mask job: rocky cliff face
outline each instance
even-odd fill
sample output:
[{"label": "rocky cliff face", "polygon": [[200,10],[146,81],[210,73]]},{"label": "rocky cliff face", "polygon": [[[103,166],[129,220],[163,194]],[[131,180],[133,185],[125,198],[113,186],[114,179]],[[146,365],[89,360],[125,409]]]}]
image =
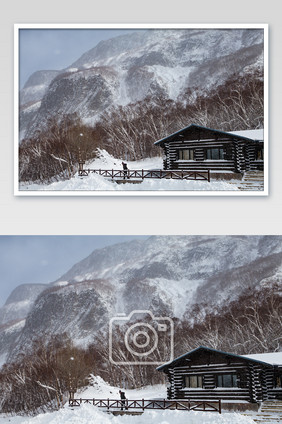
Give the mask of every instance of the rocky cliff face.
[{"label": "rocky cliff face", "polygon": [[62,277],[39,293],[37,298],[29,298],[32,305],[24,323],[23,314],[15,327],[15,322],[6,323],[0,332],[3,358],[7,354],[11,360],[20,350],[26,350],[30,344],[30,340],[45,335],[68,333],[75,343],[86,345],[94,341],[98,331],[107,331],[109,320],[119,313],[128,314],[134,310],[150,310],[156,316],[169,316],[193,322],[198,317],[192,316],[195,304],[201,308],[203,317],[206,312],[220,313],[222,308],[244,296],[244,292],[256,292],[267,286],[271,292],[273,286],[281,285],[282,277],[282,238],[277,236],[155,236],[143,241],[133,241],[96,250],[84,260],[76,264]]},{"label": "rocky cliff face", "polygon": [[8,352],[15,348],[15,344],[25,325],[25,319],[32,307],[37,297],[48,285],[40,284],[24,284],[19,286],[11,293],[4,306],[0,308],[0,366],[5,360]]},{"label": "rocky cliff face", "polygon": [[20,320],[25,318],[30,310],[34,302],[37,297],[48,285],[40,284],[24,284],[19,286],[14,290],[12,292],[8,298],[4,306],[0,310],[0,326],[8,323],[14,320]]},{"label": "rocky cliff face", "polygon": [[101,42],[95,47],[84,54],[66,69],[61,71],[41,71],[32,75],[21,92],[20,126],[21,138],[31,136],[36,130],[44,128],[48,116],[76,112],[85,122],[92,123],[99,119],[99,115],[109,107],[115,105],[124,105],[151,97],[164,98],[183,101],[183,94],[187,90],[197,90],[206,93],[212,88],[223,83],[233,75],[241,76],[263,69],[263,30],[255,29],[233,29],[203,30],[199,29],[167,30],[148,30],[125,35]]},{"label": "rocky cliff face", "polygon": [[38,71],[32,74],[20,92],[20,104],[23,105],[36,102],[41,100],[45,93],[50,83],[60,72],[58,71],[47,70],[45,71]]}]

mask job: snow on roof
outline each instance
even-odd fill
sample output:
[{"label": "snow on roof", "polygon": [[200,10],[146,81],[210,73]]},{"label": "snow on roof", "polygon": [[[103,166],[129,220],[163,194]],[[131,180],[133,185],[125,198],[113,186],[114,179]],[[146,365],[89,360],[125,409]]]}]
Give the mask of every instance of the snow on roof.
[{"label": "snow on roof", "polygon": [[275,352],[271,353],[263,353],[259,354],[243,355],[242,356],[248,359],[252,359],[258,361],[267,363],[273,365],[282,365],[282,352]]},{"label": "snow on roof", "polygon": [[232,131],[228,133],[236,135],[243,137],[249,138],[253,140],[257,140],[262,141],[264,140],[264,130],[262,129],[257,129],[253,130],[249,130],[237,131]]}]

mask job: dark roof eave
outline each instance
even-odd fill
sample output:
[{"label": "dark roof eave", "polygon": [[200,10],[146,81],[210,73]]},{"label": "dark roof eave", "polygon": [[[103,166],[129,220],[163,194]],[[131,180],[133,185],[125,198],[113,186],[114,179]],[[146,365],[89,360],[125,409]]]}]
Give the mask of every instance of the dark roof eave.
[{"label": "dark roof eave", "polygon": [[156,368],[159,371],[165,370],[182,359],[183,359],[189,356],[193,353],[201,349],[205,349],[204,350],[218,353],[234,357],[242,359],[246,361],[262,364],[269,367],[273,367],[274,365],[269,363],[249,358],[239,355],[210,348],[203,346],[201,346],[191,351],[186,353],[187,354],[182,355],[175,359]]},{"label": "dark roof eave", "polygon": [[162,144],[167,141],[172,141],[169,139],[171,139],[177,135],[182,133],[182,132],[187,130],[192,127],[194,127],[202,129],[211,131],[217,133],[229,135],[230,137],[235,138],[241,139],[249,141],[258,141],[247,137],[242,136],[233,134],[232,133],[213,129],[194,124],[192,124],[174,133],[155,142],[154,143],[155,145]]}]

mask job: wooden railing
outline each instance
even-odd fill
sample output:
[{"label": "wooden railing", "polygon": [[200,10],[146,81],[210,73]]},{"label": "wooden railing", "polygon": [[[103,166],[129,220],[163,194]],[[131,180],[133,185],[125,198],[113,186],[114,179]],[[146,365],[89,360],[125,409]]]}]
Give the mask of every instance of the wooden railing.
[{"label": "wooden railing", "polygon": [[122,180],[139,179],[151,178],[158,179],[166,179],[189,180],[199,180],[206,181],[210,182],[210,170],[200,171],[194,170],[190,171],[186,170],[143,170],[145,169],[137,170],[129,170],[125,173],[126,172],[122,170],[118,170],[94,169],[79,169],[78,174],[80,176],[87,176],[92,173],[94,173],[108,178],[115,179],[124,179]]},{"label": "wooden railing", "polygon": [[110,409],[115,410],[125,410],[138,409],[143,411],[148,410],[171,410],[194,411],[217,412],[221,414],[221,400],[208,401],[206,400],[192,400],[194,401],[186,400],[169,400],[165,399],[157,400],[132,400],[124,399],[126,400],[100,399],[84,399],[82,398],[78,399],[69,399],[69,406],[73,407],[75,406],[79,406],[82,404],[91,404],[97,407],[106,409],[108,412]]}]

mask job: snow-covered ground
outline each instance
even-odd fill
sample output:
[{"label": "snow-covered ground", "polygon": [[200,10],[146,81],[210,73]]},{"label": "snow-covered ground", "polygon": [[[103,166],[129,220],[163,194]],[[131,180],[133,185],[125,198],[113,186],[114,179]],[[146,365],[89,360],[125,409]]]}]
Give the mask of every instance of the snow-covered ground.
[{"label": "snow-covered ground", "polygon": [[0,418],[0,424],[62,424],[66,423],[71,424],[176,424],[239,424],[254,424],[254,422],[250,417],[246,417],[236,413],[220,414],[216,413],[200,412],[172,411],[146,411],[144,414],[136,416],[127,415],[119,416],[108,414],[91,405],[85,405],[72,409],[67,406],[59,411],[50,413],[42,414],[32,418],[14,417]]},{"label": "snow-covered ground", "polygon": [[[129,415],[115,416],[91,405],[82,404],[82,406],[71,408],[67,405],[59,411],[42,414],[35,417],[21,417],[17,416],[13,417],[5,417],[0,415],[0,424],[60,424],[64,423],[75,424],[146,424],[150,423],[159,424],[237,424],[255,424],[251,417],[246,417],[237,413],[222,413],[221,415],[215,412],[162,411],[145,411],[142,415],[134,416]],[[108,385],[99,377],[94,377],[91,386],[76,394],[76,397],[87,398],[102,398],[119,399],[119,388],[113,387]],[[127,390],[125,391],[127,399],[153,399],[165,397],[166,389],[164,385],[157,385],[145,387],[141,389]]]},{"label": "snow-covered ground", "polygon": [[[29,193],[41,191],[46,192],[93,192],[124,192],[149,192],[168,191],[172,192],[207,191],[215,191],[219,192],[232,191],[239,191],[240,181],[234,180],[229,181],[225,180],[211,180],[211,182],[203,181],[192,181],[165,179],[160,180],[154,179],[145,179],[141,184],[130,184],[132,183],[119,184],[97,174],[90,174],[86,177],[79,177],[77,173],[74,177],[69,180],[56,182],[49,184],[27,184],[21,183],[18,189],[22,192],[29,192]],[[110,169],[122,170],[122,160],[114,158],[104,150],[99,150],[99,156],[93,161],[85,165],[85,169]],[[162,169],[162,157],[158,157],[135,161],[127,161],[129,170],[146,169],[144,170]]]}]

